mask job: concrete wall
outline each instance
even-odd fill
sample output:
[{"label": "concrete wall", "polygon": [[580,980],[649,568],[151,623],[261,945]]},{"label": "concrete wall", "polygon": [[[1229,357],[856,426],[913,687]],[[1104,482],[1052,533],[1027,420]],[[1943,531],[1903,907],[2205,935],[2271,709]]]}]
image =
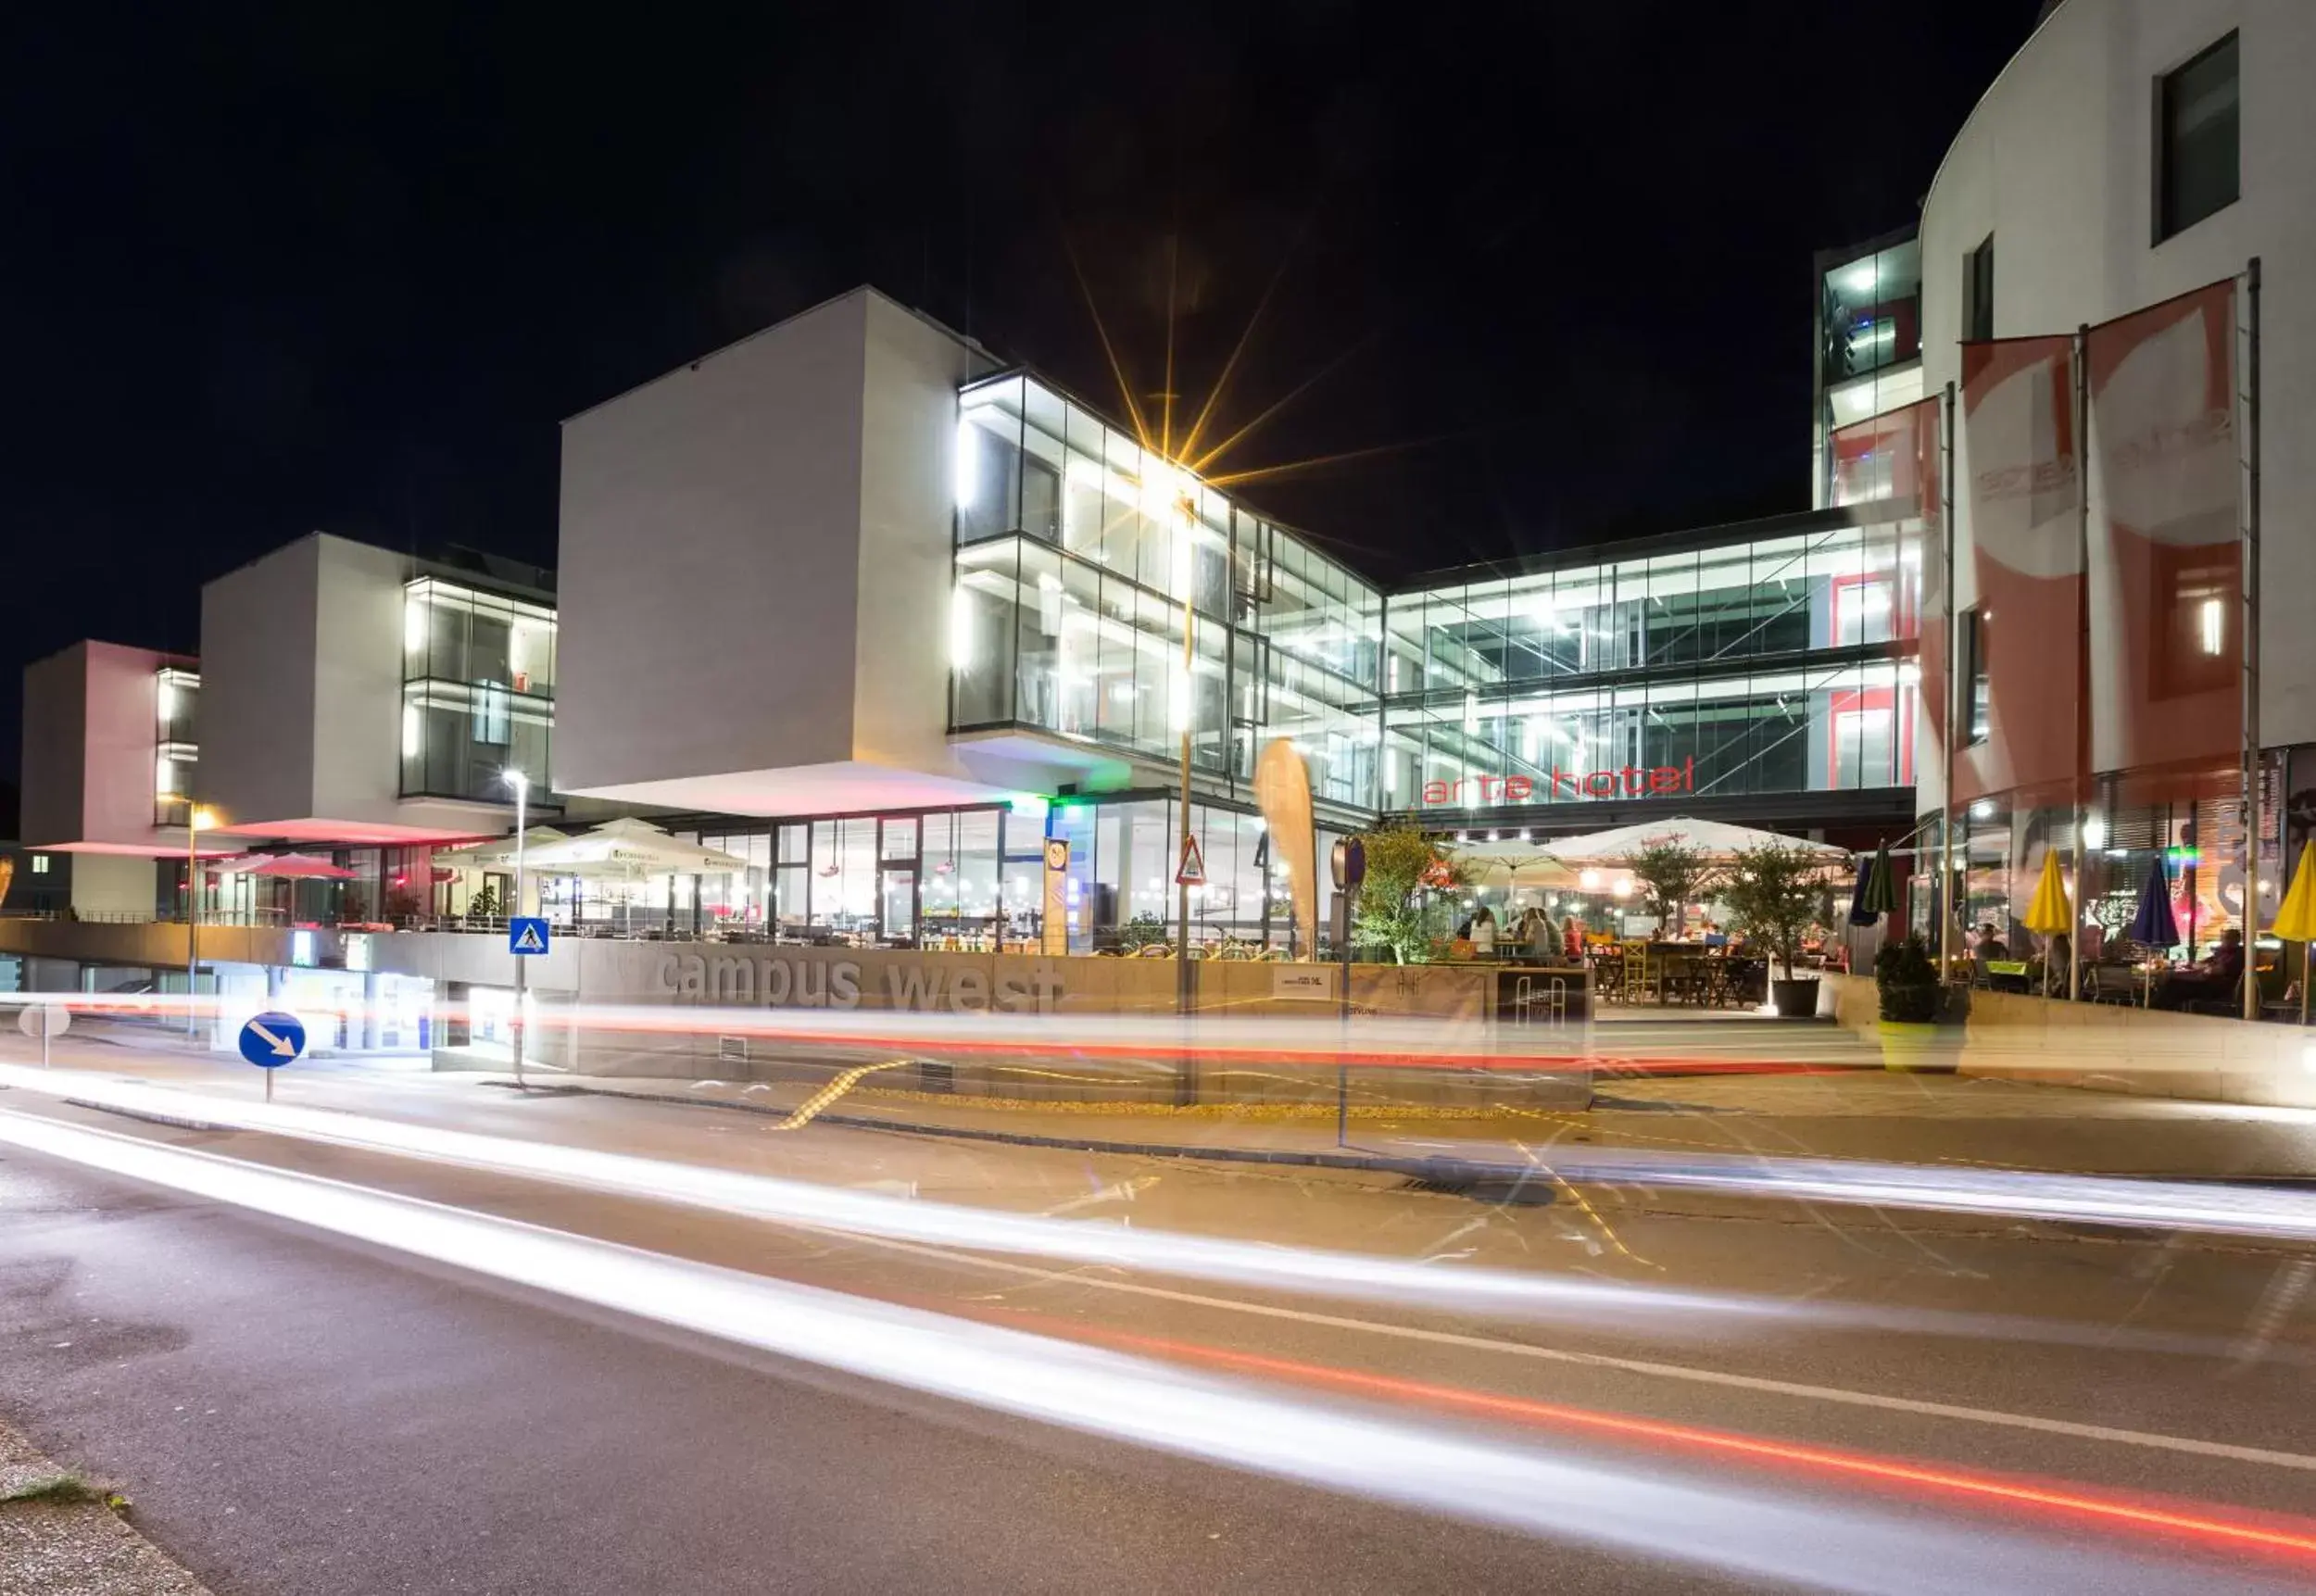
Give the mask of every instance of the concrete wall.
[{"label": "concrete wall", "polygon": [[953,568],[954,467],[959,387],[966,378],[970,352],[956,340],[874,294],[865,299],[866,331],[851,758],[925,770],[950,770],[948,630]]},{"label": "concrete wall", "polygon": [[[1963,257],[1991,232],[1995,237],[1995,331],[2001,337],[2074,332],[2240,271],[2259,255],[2269,288],[2262,304],[2263,509],[2262,582],[2270,603],[2261,645],[2263,740],[2272,746],[2316,740],[2316,629],[2275,623],[2296,596],[2316,590],[2316,455],[2295,446],[2316,421],[2316,299],[2299,289],[2316,265],[2316,8],[2300,0],[2067,0],[2008,63],[1951,145],[1922,208],[1924,391],[1958,380]],[[2241,75],[2240,199],[2159,245],[2152,244],[2156,80],[2236,29]],[[1957,512],[1957,606],[1975,601],[1967,504]],[[1927,811],[1942,801],[1937,760],[1920,760],[1920,805]],[[1968,481],[1969,462],[1957,442],[1957,480]]]},{"label": "concrete wall", "polygon": [[313,815],[314,806],[317,611],[322,538],[316,533],[207,584],[202,591],[203,685],[201,760],[195,797],[231,824]]},{"label": "concrete wall", "polygon": [[81,914],[154,914],[157,905],[157,872],[154,857],[143,855],[85,853],[75,856],[70,906]]},{"label": "concrete wall", "polygon": [[1956,1070],[1958,1074],[2093,1091],[2284,1107],[2316,1108],[2316,1034],[2292,1025],[2046,999],[2026,995],[1976,991],[1956,994],[1968,1013],[1927,1040],[1883,1033],[1878,1020],[1877,994],[1869,976],[1831,976],[1833,1017],[1867,1039],[1882,1041],[1892,1064]]},{"label": "concrete wall", "polygon": [[370,821],[405,820],[404,809],[434,810],[435,804],[404,805],[399,798],[405,585],[408,572],[403,557],[366,545],[324,535],[314,540],[319,553],[312,602],[316,622],[315,651],[311,667],[316,714],[313,728],[312,815]]},{"label": "concrete wall", "polygon": [[567,421],[563,428],[559,548],[560,644],[554,783],[560,791],[850,759],[858,584],[862,566],[862,399],[869,292],[858,289]]},{"label": "concrete wall", "polygon": [[22,691],[20,835],[28,844],[39,846],[81,839],[83,809],[86,697],[86,644],[78,644],[24,668]]},{"label": "concrete wall", "polygon": [[400,798],[404,588],[410,571],[403,556],[318,532],[209,583],[202,591],[204,640],[200,801],[216,809],[225,827],[254,840],[271,836],[321,842],[370,842],[491,834],[505,828],[505,805]]},{"label": "concrete wall", "polygon": [[165,665],[185,663],[172,655],[87,640],[25,669],[21,828],[26,843],[40,847],[79,843],[159,852],[172,847],[171,837],[155,825],[157,726],[157,673]]}]

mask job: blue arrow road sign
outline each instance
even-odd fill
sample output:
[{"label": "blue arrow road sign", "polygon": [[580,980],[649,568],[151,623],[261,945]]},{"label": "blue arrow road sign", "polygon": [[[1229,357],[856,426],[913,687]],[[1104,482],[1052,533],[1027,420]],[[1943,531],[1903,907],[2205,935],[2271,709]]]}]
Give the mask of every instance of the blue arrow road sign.
[{"label": "blue arrow road sign", "polygon": [[510,920],[510,951],[518,956],[546,955],[549,949],[549,927],[547,919],[536,917],[522,917]]},{"label": "blue arrow road sign", "polygon": [[270,1069],[283,1065],[297,1057],[305,1049],[307,1035],[303,1024],[294,1015],[280,1012],[259,1013],[246,1023],[238,1036],[239,1052],[249,1063]]}]

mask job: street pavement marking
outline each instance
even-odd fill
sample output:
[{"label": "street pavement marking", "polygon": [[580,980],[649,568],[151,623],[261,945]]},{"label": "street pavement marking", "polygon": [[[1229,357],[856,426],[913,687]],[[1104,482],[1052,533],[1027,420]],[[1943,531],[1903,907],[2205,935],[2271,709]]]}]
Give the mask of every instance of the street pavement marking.
[{"label": "street pavement marking", "polygon": [[951,1262],[970,1263],[1059,1284],[1076,1285],[1276,1319],[1563,1364],[1592,1367],[1763,1393],[1915,1414],[2316,1473],[2316,1456],[2273,1450],[1835,1388],[1378,1322],[1097,1277],[1082,1272],[1051,1270],[929,1246],[819,1226],[795,1225],[865,1244]]},{"label": "street pavement marking", "polygon": [[842,1072],[807,1099],[785,1120],[771,1127],[777,1131],[793,1131],[802,1128],[840,1098],[859,1081],[870,1074],[901,1067],[914,1061],[895,1060],[852,1067]]}]

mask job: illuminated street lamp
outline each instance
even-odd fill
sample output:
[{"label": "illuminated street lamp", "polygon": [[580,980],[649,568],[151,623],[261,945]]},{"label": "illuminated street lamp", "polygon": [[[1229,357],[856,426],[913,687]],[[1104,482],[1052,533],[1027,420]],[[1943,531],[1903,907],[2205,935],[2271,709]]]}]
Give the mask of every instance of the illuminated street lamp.
[{"label": "illuminated street lamp", "polygon": [[200,884],[196,837],[201,830],[217,828],[220,823],[213,810],[194,804],[188,798],[186,830],[187,834],[186,915],[188,949],[187,975],[187,1038],[195,1037],[197,1029],[197,1010],[195,999],[198,959],[197,945],[200,905]]},{"label": "illuminated street lamp", "polygon": [[[510,921],[523,913],[526,882],[525,848],[528,777],[520,769],[510,767],[501,772],[501,780],[513,791],[515,799],[516,867],[513,905],[508,917]],[[511,1030],[513,1070],[518,1087],[522,1086],[524,1055],[528,958],[517,953],[515,957],[515,999]]]}]

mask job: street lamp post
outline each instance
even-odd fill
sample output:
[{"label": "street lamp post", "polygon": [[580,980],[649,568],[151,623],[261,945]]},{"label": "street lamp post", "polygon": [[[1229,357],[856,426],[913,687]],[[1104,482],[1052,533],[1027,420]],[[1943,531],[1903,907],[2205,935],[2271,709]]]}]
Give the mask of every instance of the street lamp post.
[{"label": "street lamp post", "polygon": [[186,913],[188,950],[187,959],[187,1036],[190,1040],[197,1035],[197,1008],[195,998],[197,974],[200,884],[197,848],[198,831],[216,825],[215,815],[193,803],[188,796],[186,829],[187,838]]},{"label": "street lamp post", "polygon": [[[527,777],[521,770],[508,769],[502,777],[512,789],[515,798],[516,867],[513,905],[508,917],[510,921],[522,915],[526,889],[525,835],[527,827]],[[513,1071],[518,1087],[523,1085],[528,958],[517,952],[515,959],[515,999],[511,1028]]]}]

